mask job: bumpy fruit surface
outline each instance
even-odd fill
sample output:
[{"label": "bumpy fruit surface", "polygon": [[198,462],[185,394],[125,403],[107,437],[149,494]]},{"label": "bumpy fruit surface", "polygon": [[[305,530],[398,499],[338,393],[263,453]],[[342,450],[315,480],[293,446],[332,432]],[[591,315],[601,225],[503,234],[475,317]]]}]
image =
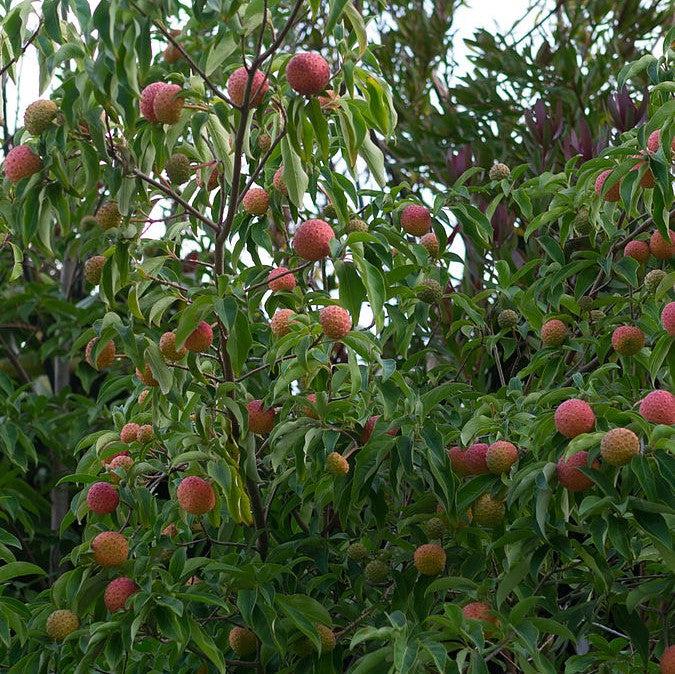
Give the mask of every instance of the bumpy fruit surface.
[{"label": "bumpy fruit surface", "polygon": [[661,319],[662,325],[665,331],[671,336],[675,336],[675,302],[671,302],[666,305],[662,311],[661,315]]},{"label": "bumpy fruit surface", "polygon": [[[170,65],[175,63],[182,58],[182,54],[180,49],[171,42],[169,42],[165,48],[163,52],[163,57],[166,63],[170,64]],[[181,35],[181,31],[179,30],[175,29],[171,31],[171,35],[175,38]]]},{"label": "bumpy fruit surface", "polygon": [[[377,423],[381,415],[371,415],[364,425],[360,437],[361,444],[366,444],[370,439]],[[398,433],[399,429],[395,427],[386,430],[386,434],[394,438]]]},{"label": "bumpy fruit surface", "polygon": [[284,179],[284,167],[282,164],[275,172],[273,176],[273,185],[276,190],[282,194],[287,196],[288,194],[287,186]]},{"label": "bumpy fruit surface", "polygon": [[346,228],[346,233],[359,232],[367,232],[369,228],[367,223],[363,220],[358,218],[353,218],[348,221]]},{"label": "bumpy fruit surface", "polygon": [[[245,68],[241,66],[234,71],[229,77],[227,81],[227,91],[230,99],[234,105],[241,107],[243,105],[249,74]],[[257,69],[254,73],[251,85],[248,102],[250,107],[258,107],[262,102],[269,88],[269,83],[264,73]]]},{"label": "bumpy fruit surface", "polygon": [[[661,130],[655,130],[649,135],[647,142],[647,146],[648,150],[652,153],[656,153],[659,149],[661,144]],[[671,151],[675,153],[675,138],[673,138],[671,142]]]},{"label": "bumpy fruit surface", "polygon": [[154,439],[154,430],[152,424],[144,424],[139,427],[137,437],[138,441],[144,444],[149,442]]},{"label": "bumpy fruit surface", "polygon": [[48,616],[46,623],[46,633],[53,641],[64,641],[66,637],[79,628],[79,618],[75,613],[69,610],[60,609],[53,612]]},{"label": "bumpy fruit surface", "polygon": [[654,424],[661,424],[670,425],[675,424],[675,396],[667,390],[654,390],[644,397],[640,403],[639,410],[640,415],[646,420]]},{"label": "bumpy fruit surface", "polygon": [[149,121],[155,123],[158,121],[154,111],[154,101],[157,94],[165,85],[163,82],[153,82],[145,87],[141,92],[139,105],[141,114]]},{"label": "bumpy fruit surface", "polygon": [[465,619],[470,620],[475,620],[493,624],[494,625],[498,624],[498,619],[493,615],[490,605],[484,602],[472,602],[465,605],[462,609],[462,613]]},{"label": "bumpy fruit surface", "polygon": [[127,560],[129,551],[128,542],[124,535],[113,531],[105,531],[97,535],[92,541],[91,546],[93,553],[94,560],[101,566],[105,567],[118,566],[122,564]]},{"label": "bumpy fruit surface", "polygon": [[424,525],[425,532],[430,539],[441,539],[445,534],[447,529],[445,524],[441,518],[437,517],[431,517]]},{"label": "bumpy fruit surface", "polygon": [[174,124],[178,122],[184,105],[184,101],[180,94],[182,90],[180,86],[176,84],[165,84],[159,89],[154,97],[153,104],[153,109],[154,115],[157,121],[164,124]]},{"label": "bumpy fruit surface", "polygon": [[348,547],[347,552],[347,556],[350,560],[355,561],[362,561],[366,559],[369,555],[368,551],[365,546],[361,543],[355,542]]},{"label": "bumpy fruit surface", "polygon": [[293,90],[302,95],[313,95],[322,92],[326,87],[330,79],[330,68],[328,62],[319,54],[312,52],[303,52],[297,54],[291,58],[286,67],[286,79]]},{"label": "bumpy fruit surface", "polygon": [[322,209],[321,214],[322,218],[327,219],[334,219],[338,217],[337,211],[333,203],[329,203]]},{"label": "bumpy fruit surface", "polygon": [[466,452],[457,446],[453,446],[447,452],[454,472],[461,476],[468,476],[469,474],[467,465],[465,459]]},{"label": "bumpy fruit surface", "polygon": [[257,139],[257,145],[258,149],[262,152],[267,152],[271,146],[272,140],[269,134],[265,133],[261,133]]},{"label": "bumpy fruit surface", "polygon": [[414,565],[419,573],[426,576],[435,576],[439,574],[444,570],[446,562],[446,554],[441,545],[433,543],[430,543],[419,546],[414,553]]},{"label": "bumpy fruit surface", "polygon": [[119,495],[116,489],[108,482],[96,482],[89,487],[86,498],[87,505],[92,512],[101,515],[113,513],[119,504]]},{"label": "bumpy fruit surface", "polygon": [[467,448],[463,455],[463,459],[467,475],[477,475],[486,474],[490,472],[487,466],[486,459],[487,453],[489,446],[485,443],[474,443]]},{"label": "bumpy fruit surface", "polygon": [[42,167],[42,159],[26,144],[16,146],[10,150],[5,159],[3,167],[5,176],[10,182],[15,183],[40,171]]},{"label": "bumpy fruit surface", "polygon": [[273,335],[278,338],[283,336],[289,333],[294,322],[295,312],[291,309],[283,308],[277,310],[270,321],[270,328]]},{"label": "bumpy fruit surface", "polygon": [[325,335],[331,339],[338,340],[344,338],[350,331],[352,327],[352,321],[349,312],[345,309],[336,305],[330,305],[320,309],[319,320]]},{"label": "bumpy fruit surface", "polygon": [[311,219],[302,223],[296,231],[293,240],[293,248],[298,255],[304,259],[310,261],[316,261],[325,258],[330,254],[329,241],[335,238],[335,233],[331,226],[323,220],[319,219]]},{"label": "bumpy fruit surface", "polygon": [[509,329],[513,328],[518,324],[519,318],[518,313],[515,311],[510,309],[506,309],[501,311],[498,315],[497,320],[498,324],[501,329]]},{"label": "bumpy fruit surface", "polygon": [[108,230],[119,226],[121,222],[121,215],[116,202],[112,201],[109,201],[102,204],[98,210],[95,217],[98,224],[103,230]]},{"label": "bumpy fruit surface", "polygon": [[635,433],[629,429],[623,428],[616,428],[607,432],[603,437],[601,443],[601,454],[605,462],[614,466],[620,466],[626,464],[635,456],[639,454],[640,448],[640,444],[639,439]]},{"label": "bumpy fruit surface", "polygon": [[626,356],[632,356],[638,353],[643,347],[645,343],[645,337],[643,332],[635,326],[624,325],[616,328],[612,335],[611,342],[615,351],[621,355]]},{"label": "bumpy fruit surface", "polygon": [[489,175],[490,180],[502,180],[508,178],[510,175],[510,168],[506,165],[502,163],[497,163],[490,168]]},{"label": "bumpy fruit surface", "polygon": [[86,281],[92,285],[97,285],[100,281],[102,275],[102,271],[106,261],[105,256],[99,255],[90,258],[85,262],[84,269],[84,274]]},{"label": "bumpy fruit surface", "polygon": [[494,498],[489,494],[483,494],[475,501],[472,507],[473,522],[481,526],[488,527],[496,527],[503,521],[505,513],[505,506],[504,502]]},{"label": "bumpy fruit surface", "polygon": [[151,369],[149,365],[144,365],[143,369],[135,368],[135,374],[140,382],[147,386],[152,387],[158,386],[158,382],[154,377]]},{"label": "bumpy fruit surface", "polygon": [[180,507],[187,512],[194,515],[202,515],[212,510],[215,506],[215,493],[210,482],[198,476],[190,476],[183,479],[178,486],[176,493],[178,502]]},{"label": "bumpy fruit surface", "polygon": [[514,444],[507,441],[500,440],[490,445],[486,454],[486,463],[490,472],[496,474],[507,473],[511,467],[518,459],[518,451]]},{"label": "bumpy fruit surface", "polygon": [[173,362],[179,361],[187,355],[188,349],[184,346],[177,350],[176,347],[176,334],[172,331],[167,331],[160,337],[159,344],[159,349],[163,357],[167,360]]},{"label": "bumpy fruit surface", "polygon": [[268,288],[274,292],[291,292],[296,286],[296,279],[294,274],[289,272],[289,268],[282,266],[278,267],[278,268],[271,270],[267,278],[268,282]]},{"label": "bumpy fruit surface", "polygon": [[130,444],[138,440],[138,433],[140,428],[139,424],[133,422],[129,422],[123,426],[120,432],[120,441],[127,444]]},{"label": "bumpy fruit surface", "polygon": [[57,104],[51,100],[37,100],[27,106],[24,116],[24,126],[31,134],[35,136],[39,135],[48,128],[56,117],[58,112]]},{"label": "bumpy fruit surface", "polygon": [[349,463],[339,452],[331,452],[326,459],[326,469],[329,474],[336,476],[343,476],[348,474],[349,470]]},{"label": "bumpy fruit surface", "polygon": [[558,406],[555,412],[554,418],[556,429],[564,436],[571,439],[581,434],[591,432],[595,426],[595,415],[589,404],[584,401],[577,399],[569,399]]},{"label": "bumpy fruit surface", "polygon": [[122,469],[126,474],[132,467],[134,462],[132,458],[126,454],[116,456],[109,462],[107,467],[110,472],[109,476],[110,482],[117,485],[120,481],[120,477],[115,471]]},{"label": "bumpy fruit surface", "polygon": [[213,328],[205,321],[200,321],[200,322],[191,334],[186,338],[184,345],[187,350],[196,353],[202,353],[207,351],[210,347],[213,341]]},{"label": "bumpy fruit surface", "polygon": [[245,212],[252,215],[263,216],[267,212],[269,205],[269,196],[266,190],[259,187],[253,187],[244,194],[242,201],[242,205]]},{"label": "bumpy fruit surface", "polygon": [[116,351],[114,341],[110,340],[106,343],[96,359],[96,364],[93,360],[93,355],[94,349],[98,341],[97,336],[88,342],[85,348],[85,359],[89,365],[98,370],[104,369],[108,367],[114,362]]},{"label": "bumpy fruit surface", "polygon": [[244,627],[236,626],[230,632],[228,638],[229,645],[236,655],[240,657],[247,657],[256,652],[258,641],[257,636],[249,629]]},{"label": "bumpy fruit surface", "polygon": [[184,153],[175,153],[166,161],[165,170],[170,182],[175,185],[180,185],[186,182],[192,177],[193,173],[189,158]]},{"label": "bumpy fruit surface", "polygon": [[409,234],[416,236],[422,236],[430,231],[431,225],[431,215],[429,210],[424,206],[417,204],[408,204],[401,210],[400,217],[400,223],[403,230]]},{"label": "bumpy fruit surface", "polygon": [[380,560],[373,560],[366,565],[364,572],[367,581],[372,584],[377,585],[384,583],[388,578],[390,574],[389,566]]},{"label": "bumpy fruit surface", "polygon": [[[562,457],[558,460],[556,468],[558,480],[563,487],[570,491],[575,492],[584,491],[592,487],[594,483],[592,479],[583,474],[579,469],[589,467],[588,460],[588,452],[584,451],[579,451],[566,458]],[[595,469],[599,468],[599,462],[594,461],[592,467]]]},{"label": "bumpy fruit surface", "polygon": [[660,674],[675,674],[675,645],[671,645],[666,648],[660,660]]},{"label": "bumpy fruit surface", "polygon": [[656,258],[660,260],[670,260],[675,254],[675,231],[670,230],[670,242],[665,238],[663,236],[660,231],[656,230],[651,234],[649,245],[651,254]]},{"label": "bumpy fruit surface", "polygon": [[440,253],[440,248],[438,238],[434,232],[428,232],[422,236],[420,240],[420,244],[426,249],[430,257],[434,259],[438,258]]},{"label": "bumpy fruit surface", "polygon": [[645,241],[637,240],[633,240],[628,242],[624,248],[624,257],[630,257],[636,260],[641,264],[645,264],[649,258],[650,254],[649,244]]},{"label": "bumpy fruit surface", "polygon": [[645,275],[644,284],[646,290],[651,293],[654,293],[666,275],[666,272],[660,269],[654,269],[649,272]]},{"label": "bumpy fruit surface", "polygon": [[433,305],[439,305],[443,298],[443,289],[440,283],[434,279],[424,279],[416,288],[417,295],[422,302]]},{"label": "bumpy fruit surface", "polygon": [[548,347],[557,347],[562,345],[568,337],[568,331],[566,325],[558,319],[551,319],[542,325],[540,336],[544,345]]},{"label": "bumpy fruit surface", "polygon": [[[617,181],[605,194],[603,198],[608,202],[617,202],[620,198],[620,181]],[[600,173],[597,178],[595,184],[595,191],[598,196],[600,196],[604,185],[606,181],[613,172],[610,168]]]},{"label": "bumpy fruit surface", "polygon": [[266,409],[264,408],[262,400],[252,400],[247,404],[248,420],[248,428],[253,433],[264,435],[270,433],[274,426],[276,414],[274,408]]},{"label": "bumpy fruit surface", "polygon": [[104,593],[104,603],[109,612],[114,612],[124,609],[128,598],[138,591],[139,587],[134,581],[127,577],[120,577],[111,581],[107,586]]},{"label": "bumpy fruit surface", "polygon": [[324,653],[333,651],[336,645],[336,636],[331,628],[322,624],[317,624],[316,626],[317,632],[320,638],[322,652]]}]

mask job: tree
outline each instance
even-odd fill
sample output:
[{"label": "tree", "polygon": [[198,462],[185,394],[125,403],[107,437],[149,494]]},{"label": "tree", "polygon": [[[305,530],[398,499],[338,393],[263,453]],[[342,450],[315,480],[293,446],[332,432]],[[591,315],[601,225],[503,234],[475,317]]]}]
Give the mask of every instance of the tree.
[{"label": "tree", "polygon": [[[495,165],[456,161],[452,180],[428,179],[422,191],[388,153],[416,139],[402,87],[404,65],[388,47],[367,42],[378,8],[348,3],[267,2],[173,4],[138,1],[89,4],[46,1],[36,29],[28,3],[8,9],[1,69],[11,78],[28,44],[36,45],[46,97],[30,105],[20,128],[5,135],[0,217],[3,240],[1,309],[3,518],[0,662],[11,672],[257,671],[262,672],[657,672],[667,659],[672,577],[673,368],[672,93],[673,30],[665,34],[661,52],[640,54],[616,74],[616,113],[633,112],[633,122],[585,155],[578,143],[551,146],[534,162],[516,146]],[[537,107],[527,123],[542,139],[560,137],[555,112]],[[627,85],[646,90],[644,109],[630,108],[622,92]],[[658,12],[639,16],[637,31],[656,31]],[[449,252],[452,237],[467,241],[466,261]],[[448,271],[457,261],[470,271],[459,286]],[[612,68],[589,48],[586,63]],[[520,102],[528,85],[521,77],[513,91]],[[417,176],[426,163],[411,153]]]}]

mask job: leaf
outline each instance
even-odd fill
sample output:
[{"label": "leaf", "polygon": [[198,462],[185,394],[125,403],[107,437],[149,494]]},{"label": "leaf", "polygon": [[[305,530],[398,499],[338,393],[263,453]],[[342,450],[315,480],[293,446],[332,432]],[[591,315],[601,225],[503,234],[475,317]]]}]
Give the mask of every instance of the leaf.
[{"label": "leaf", "polygon": [[217,647],[211,636],[204,632],[197,621],[190,615],[189,617],[190,637],[197,647],[215,666],[219,672],[226,672],[226,667],[222,653],[221,649]]},{"label": "leaf", "polygon": [[280,141],[284,171],[284,180],[287,187],[289,200],[297,207],[301,207],[308,184],[308,178],[302,166],[301,159],[293,149],[287,136]]},{"label": "leaf", "polygon": [[158,347],[154,342],[148,344],[144,354],[145,361],[150,368],[155,379],[156,379],[163,394],[167,395],[171,390],[173,386],[173,371],[165,364]]},{"label": "leaf", "polygon": [[238,311],[233,325],[228,336],[227,343],[227,351],[230,356],[233,370],[236,375],[240,374],[249,352],[253,343],[247,316],[243,312]]},{"label": "leaf", "polygon": [[497,589],[496,596],[496,602],[498,609],[502,605],[504,601],[508,596],[518,585],[525,577],[528,573],[530,560],[530,556],[524,556],[519,559],[509,570],[500,582]]},{"label": "leaf", "polygon": [[31,563],[18,561],[20,562],[11,562],[6,564],[0,568],[0,583],[10,580],[17,577],[31,575],[46,575],[46,572],[36,565]]}]

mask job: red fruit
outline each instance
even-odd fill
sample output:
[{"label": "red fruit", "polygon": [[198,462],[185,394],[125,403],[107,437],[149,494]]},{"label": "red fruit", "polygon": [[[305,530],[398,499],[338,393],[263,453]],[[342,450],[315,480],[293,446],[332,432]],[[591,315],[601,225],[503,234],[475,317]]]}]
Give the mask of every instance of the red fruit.
[{"label": "red fruit", "polygon": [[343,476],[348,474],[349,470],[349,465],[347,459],[337,452],[331,452],[326,459],[326,469],[329,474],[336,476]]},{"label": "red fruit", "polygon": [[[603,198],[608,202],[617,202],[620,198],[620,181],[617,181],[605,194]],[[600,173],[597,178],[595,184],[595,191],[598,196],[601,195],[604,184],[609,176],[614,172],[610,168]]]},{"label": "red fruit", "polygon": [[420,240],[420,244],[426,249],[428,253],[431,258],[438,258],[440,250],[438,238],[434,232],[430,232],[423,235]]},{"label": "red fruit", "polygon": [[273,429],[275,420],[275,411],[273,408],[265,409],[261,400],[252,400],[247,404],[248,420],[249,420],[248,427],[251,432],[264,435],[269,433]]},{"label": "red fruit", "polygon": [[675,674],[675,645],[671,645],[666,648],[660,660],[660,674]]},{"label": "red fruit", "polygon": [[[304,415],[310,418],[314,419],[318,418],[313,408],[309,406],[304,406],[303,411]],[[315,406],[317,401],[317,396],[315,393],[311,393],[306,396],[307,400]]]},{"label": "red fruit", "polygon": [[540,335],[544,346],[557,347],[562,345],[568,337],[568,331],[566,325],[558,319],[553,319],[545,322],[542,326]]},{"label": "red fruit", "polygon": [[258,187],[253,187],[246,192],[242,199],[242,205],[245,212],[252,215],[263,216],[267,212],[269,205],[269,195],[265,189]]},{"label": "red fruit", "polygon": [[640,448],[640,444],[639,439],[633,431],[625,428],[616,428],[607,432],[603,437],[601,443],[601,454],[605,462],[614,466],[620,466],[628,463],[635,456],[639,454]]},{"label": "red fruit", "polygon": [[654,424],[661,424],[670,425],[675,424],[675,397],[669,391],[663,390],[654,390],[644,397],[640,403],[639,410],[640,415],[646,420]]},{"label": "red fruit", "polygon": [[[169,42],[163,52],[163,58],[168,64],[172,64],[176,62],[182,58],[182,54],[180,50],[173,43]],[[181,35],[181,31],[175,29],[170,31],[172,36],[175,38]]]},{"label": "red fruit", "polygon": [[275,189],[284,195],[288,194],[287,186],[284,180],[284,167],[282,164],[276,171],[273,176],[273,185]]},{"label": "red fruit", "polygon": [[675,302],[671,302],[666,305],[662,311],[661,316],[662,325],[664,329],[671,336],[675,336]]},{"label": "red fruit", "polygon": [[[234,105],[241,107],[243,105],[247,82],[249,75],[245,67],[241,66],[234,71],[227,80],[227,91],[230,99]],[[269,83],[264,73],[260,70],[256,70],[252,80],[249,97],[249,107],[258,107],[263,101],[265,95],[269,89]]]},{"label": "red fruit", "polygon": [[487,465],[486,460],[487,453],[489,446],[485,443],[473,443],[464,453],[463,460],[467,471],[467,475],[477,475],[486,474],[490,472]]},{"label": "red fruit", "polygon": [[120,432],[120,441],[127,444],[130,444],[134,442],[138,439],[138,434],[140,427],[138,423],[131,422],[124,425]]},{"label": "red fruit", "polygon": [[500,440],[489,446],[485,457],[487,466],[490,472],[497,474],[508,472],[513,464],[518,460],[518,451],[514,444],[507,441]]},{"label": "red fruit", "polygon": [[[647,147],[649,152],[653,153],[657,152],[661,144],[661,130],[655,130],[649,135],[647,142]],[[673,138],[671,142],[671,152],[675,152],[675,138]]]},{"label": "red fruit", "polygon": [[293,273],[289,273],[288,267],[281,266],[272,270],[271,270],[268,276],[268,288],[274,292],[291,292],[296,286],[296,279]]},{"label": "red fruit", "polygon": [[303,52],[297,54],[291,58],[286,67],[286,79],[293,90],[303,95],[311,95],[318,94],[326,88],[330,79],[330,68],[328,62],[319,54],[312,52]]},{"label": "red fruit", "polygon": [[200,322],[192,333],[186,338],[184,345],[187,350],[192,352],[199,353],[206,352],[210,347],[213,341],[213,331],[210,325],[204,321],[200,321]]},{"label": "red fruit", "polygon": [[418,572],[423,575],[430,576],[435,576],[441,573],[445,567],[446,561],[446,553],[440,544],[430,543],[419,546],[414,553],[414,564]]},{"label": "red fruit", "polygon": [[228,638],[228,642],[231,648],[237,656],[242,658],[250,656],[256,651],[258,641],[256,635],[250,629],[238,626],[234,626],[230,632]]},{"label": "red fruit", "polygon": [[165,84],[156,92],[153,102],[153,109],[154,115],[157,121],[164,124],[174,124],[178,122],[184,105],[184,99],[179,95],[182,90],[180,86],[176,84]]},{"label": "red fruit", "polygon": [[[567,458],[561,457],[557,463],[557,474],[560,484],[565,488],[573,492],[583,491],[588,489],[593,486],[594,482],[580,471],[579,468],[588,468],[588,452],[584,451],[579,451]],[[592,469],[599,469],[599,461],[593,461]]]},{"label": "red fruit", "polygon": [[157,94],[166,84],[162,82],[155,82],[148,85],[142,90],[140,100],[140,113],[149,121],[155,123],[158,121],[154,111],[154,101]]},{"label": "red fruit", "polygon": [[176,341],[176,337],[174,332],[168,331],[161,336],[159,342],[159,350],[166,360],[173,362],[180,361],[187,353],[187,348],[184,346],[177,350],[175,345]]},{"label": "red fruit", "polygon": [[129,548],[127,540],[122,534],[112,531],[106,531],[97,535],[92,541],[91,546],[93,553],[94,560],[101,566],[107,567],[112,566],[118,566],[124,563],[128,557]]},{"label": "red fruit", "polygon": [[670,237],[670,242],[667,241],[658,230],[655,230],[651,236],[649,244],[651,254],[656,258],[660,260],[668,260],[675,256],[675,231],[671,230],[669,231]]},{"label": "red fruit", "polygon": [[112,513],[117,507],[119,503],[119,496],[117,491],[109,482],[96,482],[90,486],[86,497],[87,505],[92,512],[102,515]]},{"label": "red fruit", "polygon": [[581,434],[590,432],[594,429],[596,419],[593,411],[589,404],[584,401],[577,399],[569,399],[559,405],[555,412],[554,418],[556,429],[564,436],[571,439]]},{"label": "red fruit", "polygon": [[[366,444],[370,439],[374,429],[381,415],[373,415],[365,422],[360,438],[361,444]],[[400,429],[393,427],[386,430],[386,434],[394,438],[398,433]]]},{"label": "red fruit", "polygon": [[465,459],[466,453],[459,446],[454,446],[448,450],[448,455],[454,472],[461,476],[468,476],[470,473]]},{"label": "red fruit", "polygon": [[153,387],[158,386],[158,382],[154,377],[151,369],[148,365],[144,365],[143,369],[135,368],[135,374],[139,381],[145,385]]},{"label": "red fruit", "polygon": [[331,339],[339,340],[345,337],[350,331],[352,327],[352,321],[349,312],[345,309],[336,305],[329,305],[320,310],[319,320],[325,335]]},{"label": "red fruit", "polygon": [[611,342],[615,351],[621,355],[626,356],[632,356],[638,353],[643,347],[645,343],[645,337],[643,332],[635,326],[624,325],[616,328],[612,335]]},{"label": "red fruit", "polygon": [[649,246],[647,242],[639,240],[632,240],[625,245],[624,252],[624,256],[633,258],[641,264],[645,264],[649,258],[650,252]]},{"label": "red fruit", "polygon": [[107,458],[102,461],[103,465],[111,465],[114,460],[119,457],[129,457],[129,453],[128,449],[123,451],[119,452]]},{"label": "red fruit", "polygon": [[178,486],[176,493],[179,505],[182,509],[191,514],[196,515],[202,515],[212,510],[215,506],[215,492],[210,482],[198,476],[190,476],[183,479]]},{"label": "red fruit", "polygon": [[10,150],[5,159],[4,166],[4,173],[6,177],[10,182],[15,183],[40,171],[42,167],[42,159],[26,144],[16,146]]},{"label": "red fruit", "polygon": [[95,337],[88,342],[85,348],[85,359],[89,365],[98,370],[104,369],[110,366],[114,362],[116,351],[115,345],[112,340],[108,341],[97,357],[96,363],[93,362],[93,350],[99,339]]},{"label": "red fruit", "polygon": [[109,612],[113,612],[124,609],[128,598],[138,591],[139,588],[134,581],[127,577],[119,577],[110,582],[107,586],[104,593],[104,603]]},{"label": "red fruit", "polygon": [[470,620],[475,620],[490,623],[496,626],[499,622],[495,615],[493,615],[490,605],[484,602],[472,602],[462,607],[462,613],[465,619]]},{"label": "red fruit", "polygon": [[120,480],[120,476],[115,473],[114,471],[121,468],[125,472],[129,472],[134,462],[132,458],[127,454],[119,454],[112,458],[108,465],[108,468],[110,472],[109,478],[112,484],[118,484]]},{"label": "red fruit", "polygon": [[319,219],[311,219],[302,223],[296,231],[292,244],[295,251],[302,258],[309,261],[316,261],[325,258],[330,254],[329,241],[335,238],[335,233],[331,226],[323,220]]},{"label": "red fruit", "polygon": [[276,311],[270,322],[270,328],[273,335],[278,338],[283,336],[289,333],[294,322],[295,313],[292,309],[284,308]]},{"label": "red fruit", "polygon": [[400,214],[400,223],[402,228],[408,233],[415,236],[422,236],[428,232],[431,226],[431,216],[429,210],[424,206],[416,204],[408,204],[402,210]]}]

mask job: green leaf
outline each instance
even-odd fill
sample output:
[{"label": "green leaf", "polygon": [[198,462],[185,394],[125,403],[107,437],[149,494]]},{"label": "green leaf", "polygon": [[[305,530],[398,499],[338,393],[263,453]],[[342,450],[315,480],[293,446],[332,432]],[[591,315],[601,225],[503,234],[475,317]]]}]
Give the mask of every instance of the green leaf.
[{"label": "green leaf", "polygon": [[173,386],[173,371],[165,364],[158,347],[154,342],[150,342],[146,348],[144,354],[144,358],[146,363],[150,368],[155,379],[156,379],[163,394],[167,395],[171,390]]},{"label": "green leaf", "polygon": [[31,563],[18,561],[20,562],[11,562],[6,564],[0,568],[0,583],[5,582],[14,578],[29,575],[46,575],[46,572],[36,565]]},{"label": "green leaf", "polygon": [[238,311],[233,325],[227,340],[227,351],[230,357],[233,370],[236,375],[240,374],[249,352],[253,343],[247,316],[243,312]]}]

